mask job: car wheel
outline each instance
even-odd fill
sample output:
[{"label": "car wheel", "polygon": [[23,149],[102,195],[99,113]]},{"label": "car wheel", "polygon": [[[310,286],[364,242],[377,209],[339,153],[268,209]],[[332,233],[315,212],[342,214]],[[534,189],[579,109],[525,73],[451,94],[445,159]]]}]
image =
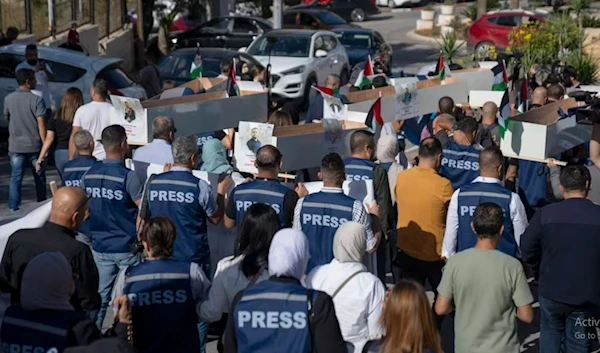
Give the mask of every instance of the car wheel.
[{"label": "car wheel", "polygon": [[310,76],[306,83],[302,102],[300,106],[300,110],[305,111],[307,111],[309,106],[310,100],[312,95],[316,94],[316,91],[312,89],[312,86],[317,84],[316,78],[314,76]]},{"label": "car wheel", "polygon": [[480,55],[478,54],[485,55],[487,52],[488,54],[490,49],[493,45],[493,43],[485,41],[485,42],[478,43],[475,47],[474,52],[475,55]]},{"label": "car wheel", "polygon": [[388,0],[388,8],[392,9],[395,8],[395,0]]},{"label": "car wheel", "polygon": [[365,20],[366,16],[366,15],[363,9],[359,8],[353,9],[350,15],[352,23],[353,22],[361,22]]}]

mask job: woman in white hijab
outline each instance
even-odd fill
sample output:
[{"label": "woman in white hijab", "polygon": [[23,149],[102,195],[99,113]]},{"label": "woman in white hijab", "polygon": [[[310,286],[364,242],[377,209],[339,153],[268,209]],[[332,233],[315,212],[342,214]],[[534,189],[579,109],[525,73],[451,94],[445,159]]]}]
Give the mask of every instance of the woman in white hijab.
[{"label": "woman in white hijab", "polygon": [[344,339],[354,345],[354,352],[360,353],[365,343],[369,340],[383,336],[384,331],[379,322],[385,295],[385,289],[381,281],[375,276],[368,272],[362,261],[366,248],[367,237],[364,226],[355,222],[345,222],[336,232],[333,246],[334,258],[330,264],[317,267],[311,271],[306,279],[307,287],[323,291],[332,296],[336,313]]},{"label": "woman in white hijab", "polygon": [[[75,286],[71,266],[63,254],[59,252],[46,252],[35,257],[29,262],[24,271],[21,284],[20,303],[11,306],[6,310],[0,331],[0,340],[3,347],[12,346],[22,347],[28,346],[44,348],[43,352],[62,352],[65,348],[91,344],[95,341],[102,338],[102,334],[93,321],[86,318],[83,313],[76,312],[70,303],[70,299],[75,290]],[[127,327],[123,324],[121,328],[122,337],[126,339]]]},{"label": "woman in white hijab", "polygon": [[377,158],[379,162],[388,172],[388,179],[392,200],[392,204],[395,204],[395,187],[398,174],[404,170],[404,167],[400,165],[396,162],[396,158],[399,153],[398,148],[398,141],[396,137],[391,135],[386,135],[380,137],[377,143],[376,152]]},{"label": "woman in white hijab", "polygon": [[[269,280],[263,281],[238,293],[234,299],[225,334],[224,353],[237,353],[240,344],[239,350],[249,352],[261,350],[275,352],[298,351],[298,346],[305,347],[307,353],[314,351],[321,352],[345,352],[346,348],[335,313],[331,297],[323,292],[311,291],[303,287],[300,280],[304,275],[310,257],[307,236],[301,231],[287,228],[279,231],[273,237],[269,251],[268,260]],[[259,325],[260,316],[253,317],[252,322],[258,325],[242,325],[238,318],[247,313],[264,312],[268,317],[268,325]],[[293,318],[300,318],[298,322],[290,327],[282,321],[283,313],[291,314]],[[308,312],[310,306],[312,315]],[[301,319],[306,318],[306,322]]]}]

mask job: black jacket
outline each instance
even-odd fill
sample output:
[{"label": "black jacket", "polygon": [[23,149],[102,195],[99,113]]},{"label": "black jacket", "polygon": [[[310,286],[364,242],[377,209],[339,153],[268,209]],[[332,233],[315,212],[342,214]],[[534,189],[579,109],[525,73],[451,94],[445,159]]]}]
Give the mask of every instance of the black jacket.
[{"label": "black jacket", "polygon": [[99,279],[97,268],[90,249],[87,245],[75,239],[75,232],[69,229],[53,223],[48,222],[40,228],[19,230],[9,237],[0,265],[0,291],[11,294],[11,303],[18,303],[20,299],[20,286],[23,272],[29,261],[43,252],[60,251],[71,265],[75,282],[75,293],[71,299],[71,303],[77,311],[93,312],[100,308],[101,300],[98,293]]},{"label": "black jacket", "polygon": [[[330,296],[322,292],[318,292],[313,310],[314,318],[311,335],[315,346],[318,352],[346,352],[347,348],[341,333],[338,320],[336,316],[332,299]],[[233,314],[236,306],[243,296],[244,291],[240,291],[234,298],[230,311],[224,338],[224,353],[238,353],[236,333]],[[274,281],[292,283],[300,283],[297,279],[286,277],[278,277],[272,276],[269,280]]]}]

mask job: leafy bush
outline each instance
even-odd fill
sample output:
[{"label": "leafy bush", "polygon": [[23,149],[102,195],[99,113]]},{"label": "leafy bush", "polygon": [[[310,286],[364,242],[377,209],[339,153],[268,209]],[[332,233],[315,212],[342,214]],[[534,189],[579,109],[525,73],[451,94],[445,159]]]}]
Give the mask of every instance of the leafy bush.
[{"label": "leafy bush", "polygon": [[582,17],[582,24],[583,28],[600,28],[600,19],[591,16],[585,13]]},{"label": "leafy bush", "polygon": [[477,18],[477,5],[475,2],[470,4],[462,11],[461,15],[463,16],[463,17],[471,19],[473,21],[475,21]]},{"label": "leafy bush", "polygon": [[[440,52],[444,59],[449,64],[455,62],[458,58],[461,50],[465,43],[464,41],[460,44],[457,43],[457,36],[455,32],[450,32],[441,36],[440,40],[436,40],[438,44]],[[433,56],[437,56],[437,54]]]},{"label": "leafy bush", "polygon": [[583,84],[588,85],[594,83],[599,73],[600,69],[600,62],[595,58],[585,53],[573,52],[566,57],[566,64],[572,66],[577,70],[578,76],[578,80]]}]

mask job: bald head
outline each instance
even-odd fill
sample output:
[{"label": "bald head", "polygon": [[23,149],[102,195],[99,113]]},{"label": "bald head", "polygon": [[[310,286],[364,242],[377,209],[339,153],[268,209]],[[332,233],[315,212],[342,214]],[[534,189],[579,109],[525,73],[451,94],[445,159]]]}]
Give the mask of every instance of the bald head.
[{"label": "bald head", "polygon": [[491,177],[499,179],[502,174],[502,168],[504,164],[504,158],[502,153],[499,147],[494,146],[485,149],[480,152],[479,161],[480,174],[484,177]]},{"label": "bald head", "polygon": [[486,102],[483,106],[481,110],[482,118],[482,122],[487,125],[491,124],[495,122],[497,117],[498,109],[497,105],[493,102]]},{"label": "bald head", "polygon": [[564,88],[559,84],[553,84],[548,87],[548,100],[554,101],[558,101],[563,99],[565,94]]},{"label": "bald head", "polygon": [[445,96],[447,97],[443,97],[439,100],[438,105],[439,111],[440,113],[453,114],[455,106],[455,104],[452,98]]},{"label": "bald head", "polygon": [[87,202],[87,196],[83,189],[76,187],[61,187],[54,193],[51,208],[50,222],[58,224],[73,230],[78,229],[80,224],[85,220],[88,209]]},{"label": "bald head", "polygon": [[536,88],[535,89],[532,94],[532,104],[544,105],[546,102],[548,96],[548,92],[546,88],[541,86]]},{"label": "bald head", "polygon": [[340,87],[340,83],[341,81],[339,76],[334,74],[331,74],[327,76],[326,81],[326,87],[332,89],[337,89]]},{"label": "bald head", "polygon": [[175,129],[173,121],[170,117],[159,116],[154,119],[152,124],[153,136],[154,139],[163,139],[171,142],[174,138]]},{"label": "bald head", "polygon": [[258,150],[256,154],[256,166],[259,171],[274,171],[278,173],[280,168],[282,159],[282,155],[280,151],[275,147],[271,145],[265,145]]}]

